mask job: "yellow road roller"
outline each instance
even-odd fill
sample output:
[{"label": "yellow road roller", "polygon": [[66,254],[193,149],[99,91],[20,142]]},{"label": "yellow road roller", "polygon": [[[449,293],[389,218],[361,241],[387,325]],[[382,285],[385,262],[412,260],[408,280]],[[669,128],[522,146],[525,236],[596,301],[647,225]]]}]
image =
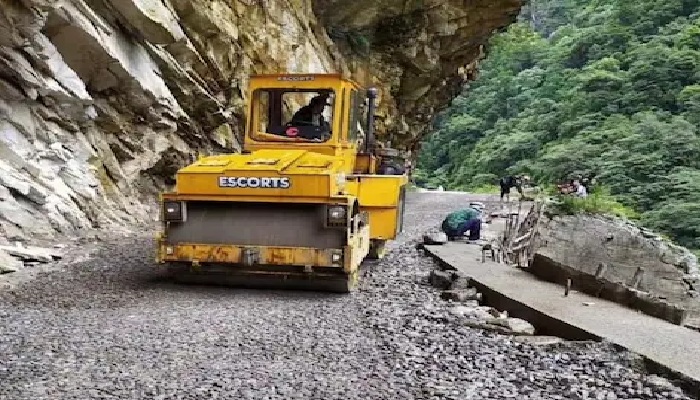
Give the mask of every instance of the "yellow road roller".
[{"label": "yellow road roller", "polygon": [[162,226],[157,238],[157,262],[168,266],[174,272],[173,277],[179,282],[325,291],[348,293],[357,286],[360,267],[364,260],[383,258],[386,243],[402,231],[406,188],[408,179],[404,166],[404,153],[380,146],[373,135],[377,93],[375,88],[364,89],[356,82],[340,74],[266,74],[250,76],[245,134],[242,152],[202,157],[177,172],[174,190],[160,195]]}]

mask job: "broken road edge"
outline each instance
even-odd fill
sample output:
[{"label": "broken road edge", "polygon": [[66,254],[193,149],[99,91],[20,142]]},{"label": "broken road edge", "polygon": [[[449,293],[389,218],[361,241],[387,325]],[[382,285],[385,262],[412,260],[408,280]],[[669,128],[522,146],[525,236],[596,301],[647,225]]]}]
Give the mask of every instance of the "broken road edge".
[{"label": "broken road edge", "polygon": [[[643,360],[645,372],[658,375],[670,380],[685,391],[688,395],[700,400],[700,380],[691,377],[675,369],[671,366],[652,359],[629,348],[623,344],[600,336],[581,327],[564,321],[554,316],[530,306],[527,304],[512,298],[475,279],[470,277],[470,284],[483,294],[483,303],[502,311],[507,311],[509,315],[526,320],[534,326],[538,335],[548,335],[560,337],[567,340],[607,342],[620,351],[628,351]],[[423,243],[418,243],[415,247],[430,257],[444,270],[458,271],[458,269],[432,251]],[[527,272],[520,270],[522,274],[532,275]]]}]

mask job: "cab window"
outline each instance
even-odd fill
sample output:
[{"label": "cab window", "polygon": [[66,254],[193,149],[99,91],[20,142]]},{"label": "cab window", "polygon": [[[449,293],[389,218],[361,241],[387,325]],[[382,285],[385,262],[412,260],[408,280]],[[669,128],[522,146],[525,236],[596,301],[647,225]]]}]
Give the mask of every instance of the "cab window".
[{"label": "cab window", "polygon": [[317,90],[285,89],[258,89],[253,94],[253,115],[252,128],[250,134],[251,139],[258,141],[287,142],[326,142],[332,137],[333,116],[333,105],[336,98],[333,89]]},{"label": "cab window", "polygon": [[348,131],[348,142],[355,142],[359,139],[364,139],[366,130],[366,111],[364,94],[361,92],[353,89],[350,93],[350,109]]}]

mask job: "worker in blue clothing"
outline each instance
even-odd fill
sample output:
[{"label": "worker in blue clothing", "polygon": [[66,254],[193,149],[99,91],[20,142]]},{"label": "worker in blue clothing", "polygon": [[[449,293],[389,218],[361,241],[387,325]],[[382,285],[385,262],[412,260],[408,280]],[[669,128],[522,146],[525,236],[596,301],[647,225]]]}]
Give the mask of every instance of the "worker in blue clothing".
[{"label": "worker in blue clothing", "polygon": [[483,205],[472,203],[470,207],[450,213],[442,222],[441,229],[447,236],[449,240],[454,240],[462,236],[467,232],[469,232],[468,240],[475,241],[480,239]]}]

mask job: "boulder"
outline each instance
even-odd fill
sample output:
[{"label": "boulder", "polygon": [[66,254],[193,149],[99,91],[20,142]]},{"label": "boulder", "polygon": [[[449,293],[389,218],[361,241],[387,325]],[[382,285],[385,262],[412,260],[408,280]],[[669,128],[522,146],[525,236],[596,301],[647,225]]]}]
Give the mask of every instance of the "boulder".
[{"label": "boulder", "polygon": [[529,271],[540,278],[554,282],[564,282],[570,277],[573,289],[632,307],[650,315],[678,324],[683,324],[685,319],[700,317],[700,299],[696,295],[696,282],[700,282],[697,257],[689,250],[671,243],[650,231],[624,219],[609,216],[584,214],[566,215],[545,212],[539,215],[538,230],[535,242],[535,249]]},{"label": "boulder", "polygon": [[463,275],[458,272],[453,272],[452,277],[453,275],[453,281],[450,287],[451,290],[459,290],[466,289],[470,288],[471,284],[471,277]]},{"label": "boulder", "polygon": [[437,270],[433,270],[430,275],[429,280],[430,284],[434,287],[444,290],[449,289],[452,283],[452,275],[450,272]]},{"label": "boulder", "polygon": [[444,244],[448,242],[448,238],[446,234],[443,232],[437,232],[435,233],[427,234],[423,236],[423,243],[427,245],[440,245]]}]

